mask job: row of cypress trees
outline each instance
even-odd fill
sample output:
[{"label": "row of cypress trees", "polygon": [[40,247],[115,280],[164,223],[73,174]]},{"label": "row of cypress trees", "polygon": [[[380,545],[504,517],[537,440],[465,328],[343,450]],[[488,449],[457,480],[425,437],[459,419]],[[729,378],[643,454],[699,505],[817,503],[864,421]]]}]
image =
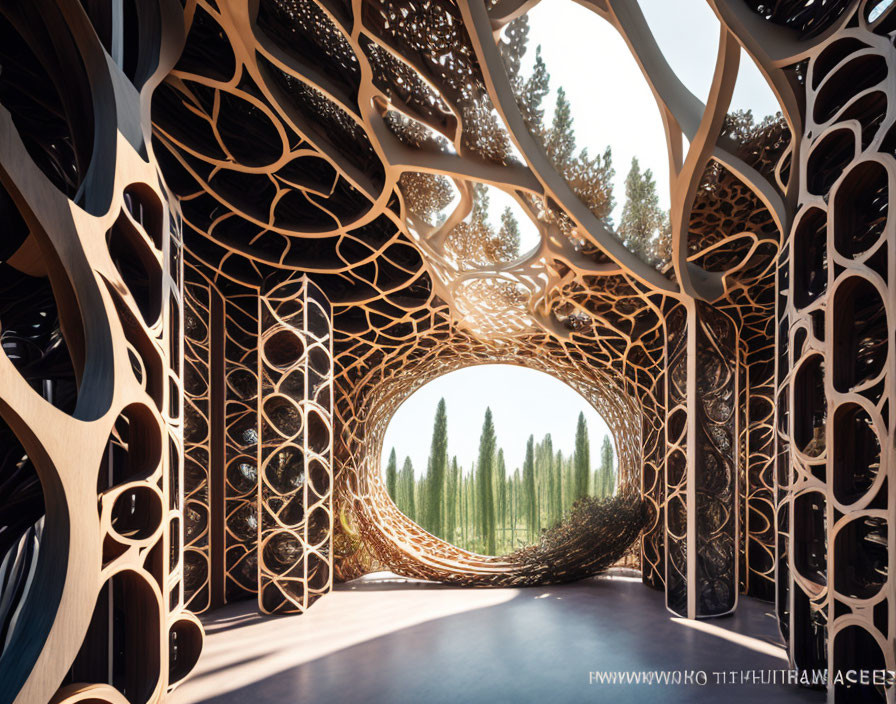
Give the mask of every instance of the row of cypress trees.
[{"label": "row of cypress trees", "polygon": [[523,466],[508,473],[503,450],[498,445],[491,408],[486,408],[476,464],[466,473],[454,456],[449,462],[446,405],[442,398],[436,408],[431,446],[426,473],[417,476],[410,458],[406,457],[399,471],[396,449],[391,450],[385,473],[387,489],[399,509],[431,533],[461,547],[486,554],[502,554],[536,541],[541,531],[560,522],[575,500],[585,495],[608,496],[614,494],[616,482],[613,447],[607,435],[602,440],[598,468],[592,471],[587,426],[583,412],[578,417],[573,452],[566,455],[553,447],[551,435],[547,433],[539,443],[532,435],[528,438]]}]

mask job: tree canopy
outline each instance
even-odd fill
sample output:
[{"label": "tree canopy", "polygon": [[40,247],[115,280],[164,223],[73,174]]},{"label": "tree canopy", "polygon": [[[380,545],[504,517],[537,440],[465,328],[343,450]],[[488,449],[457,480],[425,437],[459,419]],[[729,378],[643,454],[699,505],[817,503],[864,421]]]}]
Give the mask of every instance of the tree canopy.
[{"label": "tree canopy", "polygon": [[625,181],[625,201],[617,233],[627,248],[644,261],[655,265],[668,262],[671,256],[669,239],[670,235],[667,213],[659,207],[659,198],[651,169],[642,171],[637,158],[633,157],[631,167]]}]

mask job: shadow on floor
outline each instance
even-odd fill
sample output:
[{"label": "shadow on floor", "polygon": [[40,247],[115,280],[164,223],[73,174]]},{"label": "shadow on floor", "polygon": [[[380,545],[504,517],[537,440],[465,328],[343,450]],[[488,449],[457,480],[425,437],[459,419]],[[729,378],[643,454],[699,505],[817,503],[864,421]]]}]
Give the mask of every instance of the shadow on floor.
[{"label": "shadow on floor", "polygon": [[400,576],[390,572],[376,572],[348,582],[339,583],[334,585],[334,591],[375,591],[421,589],[429,590],[458,589],[451,585]]},{"label": "shadow on floor", "polygon": [[[172,695],[174,704],[275,704],[319,701],[379,704],[493,704],[507,702],[665,702],[760,702],[771,704],[824,701],[824,693],[779,684],[716,684],[717,673],[784,671],[787,667],[770,605],[743,597],[735,615],[696,624],[674,618],[665,609],[663,595],[628,579],[599,577],[567,585],[522,589],[465,590],[418,582],[401,586],[385,575],[366,584],[343,585],[302,616],[247,621],[247,625],[209,632],[206,649],[192,678]],[[707,685],[589,684],[590,673],[595,672],[706,672]],[[210,627],[252,617],[253,605],[236,604],[211,616]]]}]

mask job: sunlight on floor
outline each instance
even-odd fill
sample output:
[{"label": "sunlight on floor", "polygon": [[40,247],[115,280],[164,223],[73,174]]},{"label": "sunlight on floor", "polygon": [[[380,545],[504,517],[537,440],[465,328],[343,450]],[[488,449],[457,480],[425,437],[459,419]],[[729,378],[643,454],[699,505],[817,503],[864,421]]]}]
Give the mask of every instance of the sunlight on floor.
[{"label": "sunlight on floor", "polygon": [[731,631],[714,624],[698,620],[691,620],[672,616],[671,621],[680,625],[718,637],[727,641],[769,656],[788,662],[787,654],[784,648],[762,640]]},{"label": "sunlight on floor", "polygon": [[[228,638],[207,640],[199,670],[170,697],[171,704],[191,704],[241,688],[302,664],[379,637],[430,621],[508,602],[519,595],[520,589],[495,589],[481,590],[434,588],[431,584],[384,573],[376,573],[347,584],[320,600],[304,615],[269,619],[250,612],[210,619],[206,626],[208,634],[212,634],[238,627],[240,634],[237,641]],[[377,610],[358,610],[354,604],[360,600],[369,600],[371,591],[377,592]],[[351,619],[343,618],[346,611],[357,615]],[[429,585],[429,589],[414,589],[415,585]],[[328,635],[321,640],[321,631]]]},{"label": "sunlight on floor", "polygon": [[[169,699],[170,704],[282,704],[286,702],[337,702],[341,704],[489,704],[496,702],[558,702],[613,701],[617,704],[640,704],[651,697],[636,688],[596,689],[588,680],[588,672],[694,669],[723,673],[736,669],[776,670],[788,667],[769,604],[743,596],[735,614],[712,622],[695,622],[669,617],[663,593],[636,583],[636,572],[621,568],[599,577],[574,583],[517,589],[460,589],[381,572],[339,586],[302,616],[260,617],[252,600],[230,605],[203,618],[208,630],[206,647],[194,673]],[[739,692],[696,686],[671,688],[663,693],[663,701],[672,704],[757,701],[758,688]],[[763,704],[820,704],[824,694],[777,684],[761,687]]]}]

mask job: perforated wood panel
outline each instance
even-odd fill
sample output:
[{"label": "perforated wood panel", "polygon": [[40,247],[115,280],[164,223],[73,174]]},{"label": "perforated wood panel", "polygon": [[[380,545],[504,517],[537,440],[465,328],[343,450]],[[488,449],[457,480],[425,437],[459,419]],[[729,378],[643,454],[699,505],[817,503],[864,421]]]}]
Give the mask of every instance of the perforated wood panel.
[{"label": "perforated wood panel", "polygon": [[302,612],[331,589],[333,560],[332,427],[332,327],[330,305],[321,291],[307,277],[277,284],[261,298],[261,326],[259,371],[262,399],[259,417],[260,469],[258,504],[259,606],[266,613]]},{"label": "perforated wood panel", "polygon": [[[800,200],[783,262],[787,268],[782,287],[787,295],[781,314],[780,362],[783,376],[779,400],[779,427],[790,451],[782,457],[779,474],[779,519],[780,531],[779,612],[795,664],[803,668],[831,667],[833,671],[894,666],[891,642],[895,617],[889,565],[893,542],[892,412],[892,295],[894,225],[889,206],[896,172],[891,134],[893,122],[891,79],[894,57],[888,33],[889,13],[870,26],[865,18],[875,3],[867,3],[856,10],[856,24],[816,44],[805,66],[806,114],[802,143]],[[833,688],[832,701],[893,701],[893,689],[845,682]]]},{"label": "perforated wood panel", "polygon": [[[551,160],[525,116],[495,33],[518,18],[525,6],[464,0],[363,2],[162,0],[124,4],[121,18],[101,3],[0,3],[0,209],[5,229],[0,287],[0,418],[2,511],[0,624],[2,701],[157,701],[189,672],[201,646],[201,628],[189,613],[252,597],[267,611],[303,610],[339,579],[378,568],[458,584],[517,585],[580,575],[591,565],[581,552],[550,556],[560,566],[550,575],[529,569],[516,557],[479,556],[435,538],[398,511],[379,477],[384,428],[398,405],[425,382],[472,363],[512,362],[550,373],[574,387],[604,416],[617,440],[621,489],[639,494],[647,512],[638,561],[646,584],[664,590],[674,613],[710,617],[734,608],[738,590],[775,600],[793,664],[805,668],[896,667],[890,645],[896,628],[889,564],[892,535],[892,277],[896,275],[889,201],[893,178],[893,9],[869,0],[781,1],[707,0],[722,23],[714,79],[705,103],[690,95],[661,56],[636,1],[596,0],[586,6],[623,35],[653,90],[668,138],[671,181],[671,257],[658,268],[632,254],[601,217],[600,204]],[[493,251],[466,222],[480,183],[505,191],[534,222],[540,245],[518,257]],[[726,116],[744,50],[758,64],[783,107],[781,120],[747,131]],[[264,356],[264,342],[284,333],[303,345],[281,364]],[[894,690],[831,688],[833,701],[894,700]],[[443,186],[460,196],[436,219]],[[285,448],[301,449],[301,460],[279,464]]]},{"label": "perforated wood panel", "polygon": [[158,20],[176,28],[177,15],[161,3],[127,8],[135,30],[127,47],[111,48],[101,26],[109,11],[97,6],[89,16],[79,3],[0,4],[0,170],[4,231],[4,281],[0,386],[3,439],[2,491],[3,562],[13,580],[3,580],[0,702],[156,702],[187,675],[199,656],[203,635],[198,621],[185,610],[182,583],[183,509],[182,362],[182,232],[178,205],[165,188],[149,145],[148,103],[154,87],[168,71],[179,50],[175,33],[161,31]]}]

